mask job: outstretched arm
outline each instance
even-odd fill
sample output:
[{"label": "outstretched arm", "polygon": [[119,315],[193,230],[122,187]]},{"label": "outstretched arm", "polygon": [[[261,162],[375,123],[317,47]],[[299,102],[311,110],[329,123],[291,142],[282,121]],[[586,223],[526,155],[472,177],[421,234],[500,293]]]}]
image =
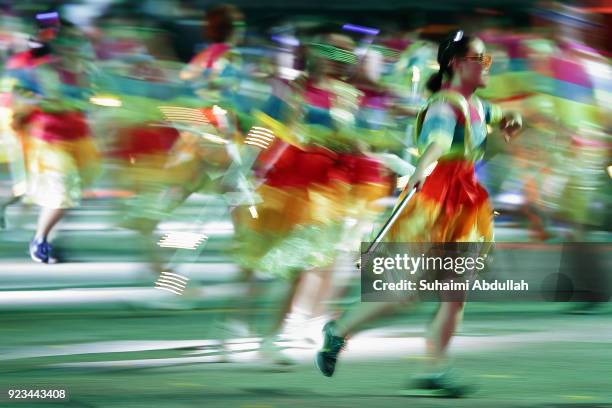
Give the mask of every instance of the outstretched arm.
[{"label": "outstretched arm", "polygon": [[483,105],[485,113],[485,120],[488,125],[497,125],[502,131],[506,142],[510,142],[511,139],[517,135],[522,127],[522,117],[518,112],[510,111],[503,111],[500,106],[483,101]]},{"label": "outstretched arm", "polygon": [[410,191],[416,187],[418,191],[421,189],[424,181],[428,174],[428,170],[445,152],[446,148],[441,143],[434,141],[428,146],[423,154],[419,159],[415,171],[406,184],[405,191]]}]

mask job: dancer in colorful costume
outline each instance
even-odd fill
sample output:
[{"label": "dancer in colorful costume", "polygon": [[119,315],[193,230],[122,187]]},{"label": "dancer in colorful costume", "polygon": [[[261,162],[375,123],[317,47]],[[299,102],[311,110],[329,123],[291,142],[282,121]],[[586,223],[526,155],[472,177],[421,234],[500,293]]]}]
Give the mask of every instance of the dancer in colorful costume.
[{"label": "dancer in colorful costume", "polygon": [[239,76],[239,57],[234,48],[242,36],[241,31],[244,16],[233,6],[220,6],[210,10],[207,14],[206,33],[212,44],[199,54],[180,72],[179,76],[185,86],[190,87],[194,93],[193,97],[185,94],[180,98],[164,100],[155,107],[159,120],[165,122],[166,126],[174,126],[179,136],[168,151],[162,166],[166,181],[162,194],[154,194],[155,202],[144,204],[149,220],[138,220],[144,233],[152,233],[161,218],[169,214],[195,192],[204,190],[208,192],[219,193],[223,191],[222,180],[233,159],[228,152],[228,146],[240,141],[238,125],[234,107],[236,99],[234,92]]},{"label": "dancer in colorful costume", "polygon": [[355,120],[361,93],[345,81],[350,67],[357,63],[353,42],[346,36],[330,33],[309,46],[308,75],[288,85],[279,86],[263,111],[254,113],[259,126],[253,128],[246,140],[261,135],[270,142],[274,134],[275,139],[259,159],[257,172],[263,181],[256,191],[261,200],[249,217],[244,217],[244,227],[238,233],[237,261],[244,267],[292,280],[292,288],[277,322],[261,347],[266,351],[273,351],[273,343],[291,306],[304,271],[317,269],[327,276],[338,251],[347,214],[353,214],[356,208],[389,194],[388,174],[377,160],[364,155]]},{"label": "dancer in colorful costume", "polygon": [[[500,109],[474,96],[475,90],[486,85],[491,58],[485,51],[484,43],[477,38],[464,35],[463,31],[457,31],[440,45],[437,59],[441,70],[429,79],[428,88],[434,93],[417,117],[416,133],[421,156],[414,173],[410,178],[402,195],[407,195],[414,187],[418,191],[407,204],[385,238],[389,242],[418,242],[425,243],[448,242],[469,242],[486,243],[493,240],[493,212],[486,192],[476,179],[473,162],[481,156],[487,133],[486,124],[500,124],[509,139],[521,125],[520,116],[508,113],[504,115]],[[460,396],[467,390],[453,381],[446,373],[446,354],[449,343],[462,315],[464,300],[442,301],[431,326],[431,334],[427,341],[427,350],[432,372],[418,380],[416,387],[439,390],[454,396]],[[339,352],[344,348],[347,339],[367,322],[400,306],[400,302],[392,304],[363,304],[343,316],[337,321],[331,321],[323,328],[324,344],[316,357],[317,366],[324,375],[330,376],[334,373]],[[429,177],[428,169],[437,162]]]},{"label": "dancer in colorful costume", "polygon": [[28,135],[28,199],[42,207],[35,236],[29,247],[31,257],[35,262],[48,263],[57,262],[48,239],[49,233],[65,214],[65,210],[76,206],[81,198],[82,188],[93,180],[98,168],[98,151],[90,134],[85,111],[89,103],[86,97],[86,74],[83,64],[83,56],[79,53],[81,45],[78,35],[71,27],[60,25],[58,12],[37,14],[39,29],[37,40],[40,46],[15,56],[7,68],[8,76],[15,80],[15,87],[30,97],[13,99],[14,124]]}]

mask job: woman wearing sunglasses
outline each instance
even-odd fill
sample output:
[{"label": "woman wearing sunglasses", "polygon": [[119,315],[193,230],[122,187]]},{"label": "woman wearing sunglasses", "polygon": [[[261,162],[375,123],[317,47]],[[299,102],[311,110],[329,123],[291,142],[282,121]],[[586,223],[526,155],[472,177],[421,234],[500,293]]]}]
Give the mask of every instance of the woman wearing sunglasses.
[{"label": "woman wearing sunglasses", "polygon": [[[521,128],[521,117],[515,114],[503,114],[501,110],[475,96],[474,91],[487,85],[491,57],[485,53],[485,46],[481,40],[457,31],[440,45],[437,57],[439,71],[432,75],[427,85],[432,95],[417,117],[416,140],[421,154],[414,173],[409,179],[401,198],[416,188],[417,192],[407,204],[385,238],[386,242],[425,243],[448,242],[470,242],[485,243],[493,240],[493,211],[486,192],[475,178],[474,162],[481,157],[487,133],[487,125],[499,124],[504,131],[507,140]],[[432,390],[447,396],[462,396],[467,390],[461,386],[448,374],[447,349],[462,314],[464,302],[463,298],[450,301],[442,301],[432,323],[427,341],[428,369],[426,374],[417,378],[416,388]],[[323,328],[324,344],[316,358],[317,366],[324,375],[333,376],[338,355],[348,339],[367,322],[399,308],[403,303],[363,303]],[[429,177],[425,171],[437,162]]]}]

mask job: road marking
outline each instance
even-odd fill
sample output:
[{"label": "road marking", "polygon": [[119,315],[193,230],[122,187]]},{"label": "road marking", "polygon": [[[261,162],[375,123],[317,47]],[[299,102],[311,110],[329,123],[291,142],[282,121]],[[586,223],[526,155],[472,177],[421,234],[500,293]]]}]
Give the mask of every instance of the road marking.
[{"label": "road marking", "polygon": [[574,400],[592,400],[596,398],[594,396],[582,395],[562,395],[563,398]]},{"label": "road marking", "polygon": [[498,374],[481,374],[483,375],[479,375],[479,377],[483,378],[502,379],[506,379],[517,378],[519,377],[514,375]]}]

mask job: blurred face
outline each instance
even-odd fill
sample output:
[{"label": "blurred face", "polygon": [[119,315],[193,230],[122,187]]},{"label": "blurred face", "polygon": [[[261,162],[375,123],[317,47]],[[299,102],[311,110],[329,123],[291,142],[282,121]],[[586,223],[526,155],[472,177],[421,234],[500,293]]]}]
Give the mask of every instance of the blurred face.
[{"label": "blurred face", "polygon": [[50,27],[48,28],[40,29],[37,34],[37,36],[38,40],[44,43],[48,43],[56,38],[59,27]]},{"label": "blurred face", "polygon": [[314,54],[317,62],[323,75],[338,79],[342,79],[349,75],[350,71],[357,61],[357,58],[353,51],[355,45],[350,38],[342,35],[333,35],[329,37],[328,44],[320,44],[314,47]]},{"label": "blurred face", "polygon": [[455,59],[452,63],[454,75],[459,78],[462,84],[476,88],[481,88],[487,85],[489,78],[489,70],[491,63],[491,56],[486,53],[485,45],[481,40],[476,38],[470,42],[469,49],[467,53],[464,57]]}]

